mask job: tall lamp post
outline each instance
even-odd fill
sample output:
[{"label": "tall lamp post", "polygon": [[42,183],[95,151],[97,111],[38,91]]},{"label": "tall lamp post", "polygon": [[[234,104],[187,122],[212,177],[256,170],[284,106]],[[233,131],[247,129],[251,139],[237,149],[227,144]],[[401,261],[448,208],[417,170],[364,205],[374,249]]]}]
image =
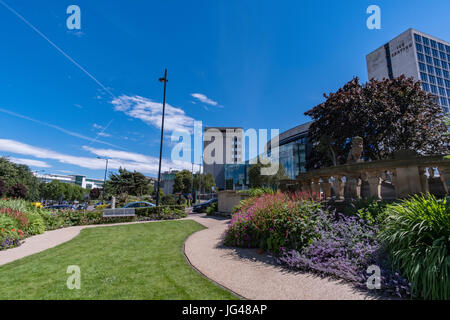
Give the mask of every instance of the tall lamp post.
[{"label": "tall lamp post", "polygon": [[106,160],[106,164],[105,169],[104,179],[102,194],[102,204],[104,203],[105,189],[106,179],[108,167],[108,162],[109,158],[96,157],[99,159],[101,159]]},{"label": "tall lamp post", "polygon": [[159,78],[159,81],[164,83],[163,107],[162,114],[161,136],[160,145],[159,167],[158,172],[158,178],[156,194],[156,205],[158,208],[160,201],[160,195],[159,195],[161,176],[161,172],[162,152],[163,144],[164,124],[165,110],[166,90],[166,86],[168,81],[167,78],[167,69],[165,69],[164,78]]}]

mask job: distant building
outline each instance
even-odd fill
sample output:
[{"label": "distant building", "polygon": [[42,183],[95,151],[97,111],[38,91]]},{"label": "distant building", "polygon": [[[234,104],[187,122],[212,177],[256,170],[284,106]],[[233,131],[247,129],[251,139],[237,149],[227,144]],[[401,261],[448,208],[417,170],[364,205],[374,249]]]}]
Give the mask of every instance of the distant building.
[{"label": "distant building", "polygon": [[157,183],[157,178],[148,176],[144,177],[148,180],[151,186],[155,186]]},{"label": "distant building", "polygon": [[422,89],[433,94],[436,98],[436,102],[442,107],[445,113],[449,113],[450,101],[450,43],[435,37],[413,29],[409,29],[371,53],[367,55],[366,59],[369,79],[374,78],[378,80],[387,79],[392,79],[404,75],[408,77],[413,77],[417,82],[419,79],[422,83]]},{"label": "distant building", "polygon": [[[215,180],[216,187],[220,190],[226,188],[225,169],[226,165],[236,165],[242,162],[242,141],[243,129],[240,127],[206,127],[204,130],[204,144],[203,151],[204,149],[203,172],[206,174],[211,173]],[[222,147],[223,153],[220,158],[218,154],[212,153],[213,156],[219,157],[218,161],[213,163],[208,164],[205,160],[205,157],[210,163],[212,161],[208,152],[205,153],[209,145],[215,141],[216,136],[220,136],[222,141]]]},{"label": "distant building", "polygon": [[177,170],[170,170],[172,171],[167,171],[161,174],[161,184],[160,189],[165,195],[168,194],[173,194],[174,184],[175,177],[177,172],[180,172]]},{"label": "distant building", "polygon": [[83,188],[91,189],[96,188],[102,188],[104,181],[105,180],[99,179],[86,178],[86,176],[80,175],[70,175],[48,174],[40,174],[35,172],[34,175],[41,181],[47,183],[51,182],[54,180],[64,183],[69,183],[78,185]]}]

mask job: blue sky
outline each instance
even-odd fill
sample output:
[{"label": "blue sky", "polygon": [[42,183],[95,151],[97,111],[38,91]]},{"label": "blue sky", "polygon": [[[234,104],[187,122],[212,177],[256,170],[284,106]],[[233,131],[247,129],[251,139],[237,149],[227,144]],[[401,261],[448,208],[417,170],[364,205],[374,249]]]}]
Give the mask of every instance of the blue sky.
[{"label": "blue sky", "polygon": [[[410,1],[272,1],[260,0],[186,1],[96,0],[50,1],[0,0],[0,155],[8,156],[15,161],[29,164],[32,170],[44,170],[48,173],[75,173],[97,178],[103,178],[104,161],[95,158],[103,155],[112,158],[110,167],[113,171],[120,165],[155,176],[158,165],[162,84],[157,81],[168,68],[166,140],[163,169],[187,165],[171,162],[170,131],[176,128],[188,128],[194,120],[201,120],[205,126],[241,126],[245,128],[277,128],[283,131],[309,120],[303,113],[323,101],[323,93],[333,92],[355,76],[368,80],[364,56],[410,27],[450,41],[450,3],[444,0]],[[66,26],[66,7],[76,3],[81,9],[81,31],[69,31]],[[366,9],[371,3],[381,7],[382,30],[369,30],[366,26]],[[3,2],[40,31],[40,35],[16,15],[5,7]],[[70,57],[71,61],[47,41],[44,36]]]}]

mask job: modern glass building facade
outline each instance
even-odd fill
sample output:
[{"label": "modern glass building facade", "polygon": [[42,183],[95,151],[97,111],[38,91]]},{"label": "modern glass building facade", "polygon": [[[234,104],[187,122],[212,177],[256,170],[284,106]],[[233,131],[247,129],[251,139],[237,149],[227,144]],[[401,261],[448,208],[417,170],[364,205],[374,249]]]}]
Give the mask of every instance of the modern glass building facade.
[{"label": "modern glass building facade", "polygon": [[[279,135],[279,145],[277,149],[270,149],[270,141],[267,145],[267,151],[269,156],[274,156],[278,153],[278,160],[281,166],[284,168],[287,175],[290,179],[295,179],[299,173],[306,172],[306,166],[312,147],[308,140],[308,132],[311,122],[297,126],[284,132]],[[236,190],[247,189],[249,185],[249,177],[248,175],[250,166],[248,161],[242,164],[226,164],[224,167],[225,185],[225,189],[232,190]]]},{"label": "modern glass building facade", "polygon": [[[311,123],[310,121],[309,123],[303,124],[281,133],[279,137],[279,145],[278,152],[279,162],[285,170],[287,175],[290,179],[296,179],[297,175],[300,173],[306,172],[306,164],[312,147],[308,140],[308,130]],[[271,155],[275,155],[275,149],[269,151]],[[268,143],[268,150],[270,147]]]},{"label": "modern glass building facade", "polygon": [[413,29],[409,29],[378,49],[367,55],[366,59],[369,79],[374,78],[380,80],[384,78],[388,78],[392,79],[404,75],[408,77],[412,77],[417,81],[421,81],[423,90],[433,94],[436,98],[437,105],[440,105],[445,113],[450,113],[450,43]]},{"label": "modern glass building facade", "polygon": [[417,53],[418,65],[420,73],[420,79],[422,83],[422,89],[436,96],[437,103],[441,105],[445,113],[449,113],[450,103],[450,44],[415,32],[414,35],[414,40]]},{"label": "modern glass building facade", "polygon": [[246,189],[249,184],[248,173],[249,165],[248,161],[243,164],[225,164],[224,168],[225,180],[225,189],[230,190],[239,190]]}]

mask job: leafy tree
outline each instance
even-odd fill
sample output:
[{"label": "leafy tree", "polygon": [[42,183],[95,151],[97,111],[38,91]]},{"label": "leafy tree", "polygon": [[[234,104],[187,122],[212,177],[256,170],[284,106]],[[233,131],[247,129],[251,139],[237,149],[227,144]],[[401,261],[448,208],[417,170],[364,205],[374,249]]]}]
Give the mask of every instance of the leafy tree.
[{"label": "leafy tree", "polygon": [[39,200],[39,191],[40,181],[33,175],[28,166],[19,164],[12,163],[6,157],[0,157],[0,177],[6,185],[6,189],[8,190],[12,187],[18,184],[23,184],[28,190],[26,199],[30,200]]},{"label": "leafy tree", "polygon": [[207,192],[207,194],[211,192],[213,187],[215,187],[215,180],[213,175],[209,173],[205,174],[195,173],[193,176],[193,184],[194,190],[197,190],[203,193]]},{"label": "leafy tree", "polygon": [[90,190],[89,195],[90,199],[97,199],[99,198],[101,194],[101,190],[98,188],[94,188]]},{"label": "leafy tree", "polygon": [[113,174],[115,173],[110,174],[109,180],[105,184],[105,189],[106,193],[113,195],[117,195],[122,193],[126,193],[130,195],[136,196],[140,196],[151,193],[153,188],[150,184],[150,182],[142,173],[134,171],[134,172],[127,171],[126,169],[119,168],[119,174]]},{"label": "leafy tree", "polygon": [[5,183],[1,178],[0,180],[0,198],[5,195],[6,195],[7,191],[7,188]]},{"label": "leafy tree", "polygon": [[192,191],[192,186],[193,180],[192,173],[188,170],[184,170],[177,172],[175,176],[174,183],[173,191],[175,192],[188,193]]},{"label": "leafy tree", "polygon": [[44,199],[49,200],[59,200],[61,199],[67,201],[76,201],[74,200],[82,201],[84,198],[85,190],[78,185],[68,183],[64,183],[56,180],[51,181],[53,182],[43,184],[41,187],[41,195]]},{"label": "leafy tree", "polygon": [[395,151],[405,149],[411,149],[422,155],[441,153],[449,151],[445,143],[450,141],[444,134],[447,130],[441,119],[443,115],[440,106],[436,104],[432,95],[422,90],[420,82],[415,82],[413,78],[402,76],[392,80],[388,79],[380,81],[372,79],[364,85],[360,84],[359,79],[355,78],[346,84],[336,92],[324,95],[327,101],[304,113],[314,120],[309,129],[313,149],[309,163],[309,169],[322,167],[345,163],[347,155],[351,147],[351,139],[356,136],[362,137],[364,141],[363,159],[367,160],[390,159]]},{"label": "leafy tree", "polygon": [[9,191],[8,194],[10,197],[16,198],[20,198],[25,199],[27,195],[28,191],[27,187],[22,184],[17,184],[13,186],[12,186]]},{"label": "leafy tree", "polygon": [[278,188],[281,180],[288,179],[285,168],[282,164],[279,164],[279,168],[276,174],[271,176],[267,175],[261,175],[261,168],[265,167],[269,167],[271,165],[262,165],[259,161],[255,164],[250,165],[249,171],[248,176],[249,174],[249,187],[254,188],[269,187]]}]

